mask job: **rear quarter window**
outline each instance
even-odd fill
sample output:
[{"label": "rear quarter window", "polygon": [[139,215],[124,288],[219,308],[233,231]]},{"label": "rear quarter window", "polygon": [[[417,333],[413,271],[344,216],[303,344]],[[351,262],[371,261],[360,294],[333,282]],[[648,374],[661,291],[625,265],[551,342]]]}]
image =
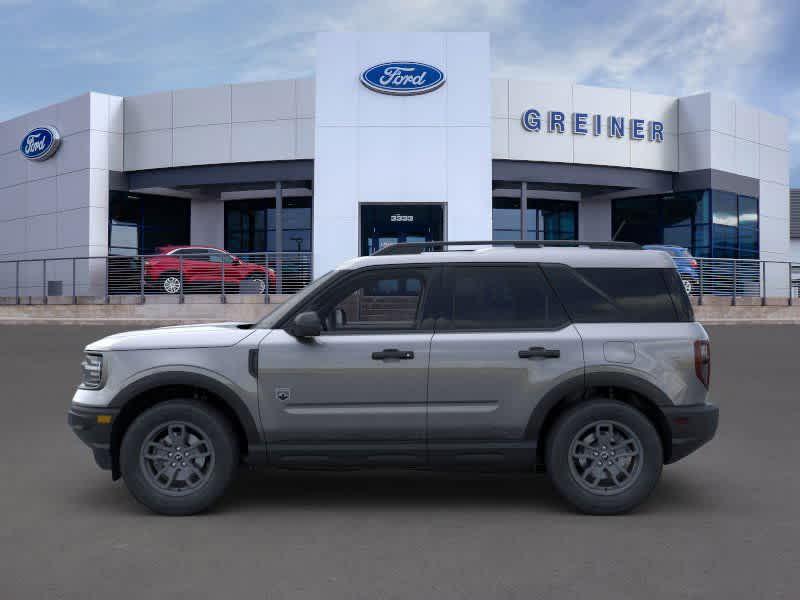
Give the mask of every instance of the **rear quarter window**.
[{"label": "rear quarter window", "polygon": [[673,289],[675,284],[682,285],[673,269],[621,268],[593,268],[575,269],[562,265],[541,265],[573,322],[582,323],[623,322],[681,322],[693,320],[691,308],[681,285],[680,298]]}]

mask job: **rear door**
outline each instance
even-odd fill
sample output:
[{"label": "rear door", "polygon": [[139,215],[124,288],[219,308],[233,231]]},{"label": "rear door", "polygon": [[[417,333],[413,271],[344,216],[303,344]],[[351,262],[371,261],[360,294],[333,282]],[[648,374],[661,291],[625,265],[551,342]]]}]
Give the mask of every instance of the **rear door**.
[{"label": "rear door", "polygon": [[584,364],[580,337],[537,265],[522,264],[451,266],[445,270],[445,297],[431,347],[429,385],[428,441],[430,461],[435,462],[493,462],[498,460],[531,461],[535,458],[534,441],[526,439],[526,429],[534,409],[541,398],[558,384],[575,377],[582,382]]}]

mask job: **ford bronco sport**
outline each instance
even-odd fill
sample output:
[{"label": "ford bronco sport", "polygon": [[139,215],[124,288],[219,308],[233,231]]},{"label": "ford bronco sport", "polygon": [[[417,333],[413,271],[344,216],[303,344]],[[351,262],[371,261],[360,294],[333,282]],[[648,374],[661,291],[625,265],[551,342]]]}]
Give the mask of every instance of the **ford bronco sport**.
[{"label": "ford bronco sport", "polygon": [[622,243],[552,242],[431,242],[392,245],[369,257],[355,258],[321,277],[255,324],[231,323],[170,327],[112,335],[86,346],[82,380],[69,409],[69,423],[80,438],[89,445],[99,466],[122,478],[135,498],[155,512],[177,515],[203,511],[222,495],[241,463],[282,467],[405,467],[545,470],[558,493],[578,510],[595,514],[623,513],[642,503],[655,487],[664,464],[681,459],[714,437],[719,411],[709,400],[710,349],[707,333],[694,319],[690,303],[669,255]]}]

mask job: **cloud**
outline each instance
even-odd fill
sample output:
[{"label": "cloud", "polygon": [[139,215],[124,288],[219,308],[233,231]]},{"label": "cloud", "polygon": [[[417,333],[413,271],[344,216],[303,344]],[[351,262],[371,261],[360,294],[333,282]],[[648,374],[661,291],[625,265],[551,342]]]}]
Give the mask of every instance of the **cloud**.
[{"label": "cloud", "polygon": [[336,0],[326,2],[304,2],[295,10],[280,11],[256,32],[244,35],[241,47],[246,56],[241,68],[234,76],[234,81],[246,81],[304,75],[310,75],[313,69],[314,51],[314,34],[318,31],[380,31],[485,30],[493,27],[500,28],[521,22],[524,4],[518,0],[407,0],[389,3]]},{"label": "cloud", "polygon": [[711,88],[736,94],[740,89],[741,79],[749,74],[748,68],[757,65],[774,44],[778,16],[764,0],[739,0],[734,4],[724,0],[697,2],[686,0],[666,0],[657,4],[644,4],[625,11],[621,5],[613,12],[565,25],[569,35],[559,32],[559,38],[544,30],[528,33],[518,32],[508,39],[500,40],[503,50],[496,60],[496,73],[509,76],[542,79],[567,79],[582,82],[633,87],[675,95],[683,95]]},{"label": "cloud", "polygon": [[[667,0],[633,2],[490,0],[299,0],[271,2],[260,0],[74,0],[43,7],[44,0],[0,0],[0,7],[20,6],[0,11],[0,20],[23,27],[46,13],[41,34],[34,40],[6,41],[5,80],[18,89],[31,90],[41,78],[33,79],[31,65],[49,69],[48,89],[59,85],[75,94],[82,89],[101,89],[120,94],[135,94],[160,89],[313,75],[316,31],[373,31],[478,30],[491,32],[494,76],[547,80],[566,80],[604,86],[628,87],[654,93],[682,95],[708,90],[727,94],[759,107],[786,114],[791,120],[793,145],[800,146],[800,82],[792,26],[800,17],[800,9],[794,0]],[[19,96],[16,111],[30,109]],[[796,177],[800,179],[800,162],[795,158]]]}]

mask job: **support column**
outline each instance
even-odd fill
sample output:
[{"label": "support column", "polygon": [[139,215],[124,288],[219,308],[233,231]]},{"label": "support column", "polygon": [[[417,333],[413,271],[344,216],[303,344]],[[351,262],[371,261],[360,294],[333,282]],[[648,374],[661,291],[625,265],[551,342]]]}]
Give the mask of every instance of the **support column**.
[{"label": "support column", "polygon": [[275,247],[276,257],[275,263],[276,279],[276,294],[283,294],[282,279],[282,263],[283,241],[283,222],[282,213],[283,209],[282,194],[282,182],[278,181],[275,183],[276,203],[275,217],[276,219],[276,225],[275,229],[276,233]]}]

